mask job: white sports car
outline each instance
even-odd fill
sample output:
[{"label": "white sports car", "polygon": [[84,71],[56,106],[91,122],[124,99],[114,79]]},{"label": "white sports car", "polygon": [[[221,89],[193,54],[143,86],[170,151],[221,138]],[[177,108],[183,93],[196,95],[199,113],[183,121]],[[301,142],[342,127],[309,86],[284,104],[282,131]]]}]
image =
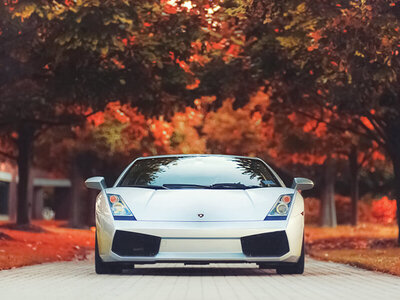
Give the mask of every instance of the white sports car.
[{"label": "white sports car", "polygon": [[107,188],[103,177],[93,177],[86,180],[87,187],[100,190],[96,203],[96,236],[95,269],[98,274],[121,272],[123,267],[132,267],[136,264],[179,262],[187,264],[204,264],[220,262],[257,263],[260,268],[275,268],[279,274],[302,274],[304,269],[304,206],[303,199],[299,191],[313,188],[313,182],[304,178],[295,178],[292,187],[288,188],[274,171],[264,162],[258,158],[218,155],[170,155],[138,158],[125,169],[112,187]]}]

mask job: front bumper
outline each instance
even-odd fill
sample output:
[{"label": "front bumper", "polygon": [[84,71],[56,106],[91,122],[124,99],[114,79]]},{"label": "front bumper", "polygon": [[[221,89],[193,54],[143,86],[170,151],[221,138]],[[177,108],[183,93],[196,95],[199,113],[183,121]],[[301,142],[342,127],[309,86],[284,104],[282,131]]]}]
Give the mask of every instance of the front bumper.
[{"label": "front bumper", "polygon": [[[97,216],[97,231],[99,247],[99,254],[104,262],[150,263],[165,262],[198,262],[202,263],[215,262],[232,262],[277,263],[285,262],[292,263],[297,262],[301,254],[304,228],[304,217],[300,215],[290,217],[288,221],[251,221],[229,222],[166,222],[144,221],[114,221]],[[138,248],[124,244],[124,237],[129,239],[130,233],[141,242]],[[116,243],[116,237],[122,233],[118,246]],[[264,251],[268,247],[272,251]],[[269,237],[264,241],[260,238]],[[262,246],[255,249],[261,242]],[[287,247],[285,249],[285,238]],[[129,253],[136,253],[134,256]]]}]

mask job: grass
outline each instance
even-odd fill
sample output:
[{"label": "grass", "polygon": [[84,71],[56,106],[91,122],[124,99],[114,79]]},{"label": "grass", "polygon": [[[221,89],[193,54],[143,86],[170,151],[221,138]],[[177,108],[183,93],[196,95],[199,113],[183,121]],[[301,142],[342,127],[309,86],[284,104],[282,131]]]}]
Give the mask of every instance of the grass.
[{"label": "grass", "polygon": [[396,226],[387,226],[376,224],[361,224],[357,227],[345,226],[339,226],[336,228],[324,228],[309,226],[306,227],[306,245],[307,253],[312,257],[320,260],[338,262],[371,270],[378,271],[400,276],[400,249],[397,245],[397,235],[398,231]]},{"label": "grass", "polygon": [[76,260],[80,260],[85,259],[87,254],[93,250],[94,246],[94,232],[90,230],[83,230],[64,228],[62,222],[34,222],[34,225],[42,228],[43,232],[22,231],[4,227],[4,221],[0,230],[1,233],[0,238],[0,270],[9,269],[29,265],[38,264],[46,262]]}]

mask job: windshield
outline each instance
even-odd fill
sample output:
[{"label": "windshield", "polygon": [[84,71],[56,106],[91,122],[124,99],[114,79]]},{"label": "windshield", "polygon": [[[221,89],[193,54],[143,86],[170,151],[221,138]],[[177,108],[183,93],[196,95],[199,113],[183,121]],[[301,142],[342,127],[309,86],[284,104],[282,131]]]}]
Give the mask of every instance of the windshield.
[{"label": "windshield", "polygon": [[257,159],[235,157],[213,156],[183,156],[179,157],[166,157],[143,159],[136,161],[127,172],[118,185],[122,187],[147,187],[171,189],[188,188],[193,188],[238,189],[280,186],[279,182],[264,163]]}]

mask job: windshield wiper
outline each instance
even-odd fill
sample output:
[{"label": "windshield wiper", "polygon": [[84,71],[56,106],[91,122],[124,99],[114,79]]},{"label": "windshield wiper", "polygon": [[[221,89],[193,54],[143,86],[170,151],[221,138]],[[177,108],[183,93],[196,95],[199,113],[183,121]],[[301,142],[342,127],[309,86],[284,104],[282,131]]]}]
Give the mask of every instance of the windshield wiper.
[{"label": "windshield wiper", "polygon": [[200,188],[209,188],[209,186],[196,184],[163,184],[163,187],[168,188]]},{"label": "windshield wiper", "polygon": [[132,187],[141,188],[156,189],[168,189],[168,188],[164,186],[152,185],[127,185],[123,187]]},{"label": "windshield wiper", "polygon": [[194,188],[201,189],[243,189],[258,188],[262,188],[262,186],[254,185],[247,185],[240,183],[218,183],[210,185],[190,184],[180,184],[176,183],[178,184],[163,184],[164,189],[165,188],[172,189],[190,189]]},{"label": "windshield wiper", "polygon": [[257,188],[261,188],[261,186],[253,185],[247,185],[240,183],[217,183],[209,186],[210,189],[242,189]]}]

